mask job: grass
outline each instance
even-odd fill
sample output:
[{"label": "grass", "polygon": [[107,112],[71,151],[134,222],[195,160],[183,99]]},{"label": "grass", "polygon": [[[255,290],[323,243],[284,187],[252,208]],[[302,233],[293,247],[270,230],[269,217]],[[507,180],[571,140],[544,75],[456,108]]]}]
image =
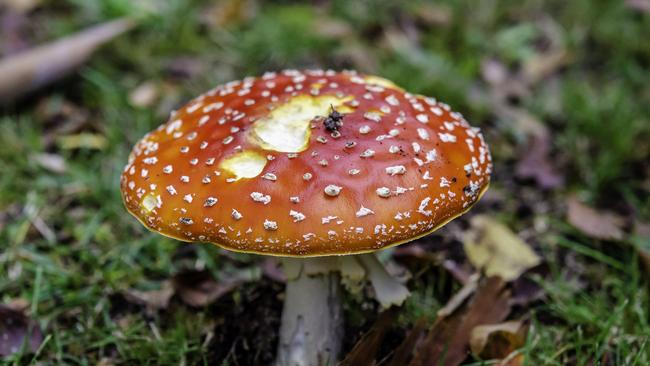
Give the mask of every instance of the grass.
[{"label": "grass", "polygon": [[[173,301],[168,310],[150,312],[123,299],[127,289],[153,289],[182,268],[205,268],[218,275],[229,263],[217,248],[197,245],[188,256],[178,259],[179,243],[147,231],[123,209],[117,180],[132,145],[145,133],[164,121],[169,111],[216,84],[271,69],[313,67],[354,68],[388,77],[408,89],[445,100],[486,132],[497,165],[493,190],[505,197],[496,209],[484,206],[479,210],[493,210],[518,232],[534,231],[528,238],[548,261],[550,276],[536,278],[546,291],[546,298],[532,307],[533,330],[524,349],[528,365],[650,365],[650,288],[634,248],[642,241],[601,242],[581,235],[564,221],[564,197],[575,191],[590,202],[642,221],[649,221],[650,101],[650,43],[646,42],[650,17],[617,1],[441,1],[432,6],[423,1],[331,1],[319,8],[290,2],[226,1],[249,7],[220,22],[212,2],[202,1],[44,0],[39,10],[29,15],[29,34],[35,44],[117,16],[134,13],[142,25],[102,49],[80,72],[44,92],[5,108],[0,118],[0,303],[22,298],[49,337],[36,356],[19,353],[2,361],[7,364],[125,364],[208,364],[215,361],[207,336],[228,310],[246,302],[247,292],[236,291],[218,304],[197,310]],[[481,76],[485,60],[496,60],[510,70],[520,70],[551,46],[565,49],[571,60],[507,103],[527,111],[552,132],[552,154],[568,182],[548,193],[513,177],[513,165],[525,142],[518,122],[495,112],[488,96],[493,92]],[[439,267],[413,285],[415,293],[399,317],[401,326],[408,327],[420,316],[432,317],[457,286]],[[160,96],[151,107],[136,107],[129,102],[129,93],[146,80],[158,86]],[[102,142],[100,147],[65,148],[60,138],[79,132],[90,133]],[[62,156],[68,166],[63,174],[46,169],[33,158],[43,152]],[[355,326],[364,327],[363,314],[350,310]],[[190,60],[183,77],[176,74],[181,60]],[[224,365],[237,364],[233,351],[226,358]],[[238,260],[254,264],[259,258],[238,256]],[[263,291],[253,285],[246,291]]]}]

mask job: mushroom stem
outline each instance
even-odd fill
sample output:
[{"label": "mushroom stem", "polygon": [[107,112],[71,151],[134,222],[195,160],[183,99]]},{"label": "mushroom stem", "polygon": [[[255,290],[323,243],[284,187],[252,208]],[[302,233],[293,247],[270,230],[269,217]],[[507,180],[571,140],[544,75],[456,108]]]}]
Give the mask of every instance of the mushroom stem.
[{"label": "mushroom stem", "polygon": [[401,283],[389,273],[374,253],[356,255],[357,259],[366,272],[366,276],[370,282],[375,292],[375,297],[382,307],[386,309],[394,305],[400,307],[410,294],[409,290]]},{"label": "mushroom stem", "polygon": [[343,320],[341,302],[341,290],[339,273],[333,268],[322,267],[322,258],[297,259],[293,258],[283,258],[283,264],[287,280],[276,366],[310,366],[333,365],[337,362],[340,351],[343,334]]}]

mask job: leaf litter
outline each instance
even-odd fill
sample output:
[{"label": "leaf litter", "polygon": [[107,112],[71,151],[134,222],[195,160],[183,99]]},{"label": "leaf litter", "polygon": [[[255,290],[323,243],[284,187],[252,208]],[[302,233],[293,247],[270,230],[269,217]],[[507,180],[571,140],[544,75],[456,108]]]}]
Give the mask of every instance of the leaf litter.
[{"label": "leaf litter", "polygon": [[469,260],[476,268],[482,271],[488,276],[499,276],[507,281],[511,281],[516,279],[527,270],[540,264],[541,259],[533,250],[506,226],[485,215],[476,215],[470,221],[472,226],[466,233],[464,239],[464,247]]},{"label": "leaf litter", "polygon": [[19,352],[24,349],[29,353],[36,352],[43,341],[43,334],[37,323],[28,317],[25,313],[24,308],[5,305],[0,304],[0,356],[8,356]]},{"label": "leaf litter", "polygon": [[584,234],[594,239],[609,240],[622,240],[625,235],[623,229],[624,221],[621,217],[610,211],[606,210],[597,210],[584,204],[574,196],[570,196],[567,201],[567,218],[568,222]]}]

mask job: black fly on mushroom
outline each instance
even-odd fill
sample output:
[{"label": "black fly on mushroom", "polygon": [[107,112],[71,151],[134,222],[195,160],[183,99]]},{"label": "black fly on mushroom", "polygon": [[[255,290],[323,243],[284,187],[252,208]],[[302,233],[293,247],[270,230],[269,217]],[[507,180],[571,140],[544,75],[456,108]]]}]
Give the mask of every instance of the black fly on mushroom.
[{"label": "black fly on mushroom", "polygon": [[277,363],[281,365],[315,365],[338,358],[342,336],[341,281],[368,281],[382,306],[400,305],[409,294],[406,287],[388,274],[373,252],[425,236],[470,209],[488,187],[491,168],[490,154],[481,133],[445,104],[434,99],[409,93],[383,78],[351,72],[287,70],[223,84],[198,97],[170,116],[169,121],[136,143],[120,181],[123,199],[128,210],[149,229],[183,241],[212,243],[229,250],[281,257],[288,280],[279,339]]}]

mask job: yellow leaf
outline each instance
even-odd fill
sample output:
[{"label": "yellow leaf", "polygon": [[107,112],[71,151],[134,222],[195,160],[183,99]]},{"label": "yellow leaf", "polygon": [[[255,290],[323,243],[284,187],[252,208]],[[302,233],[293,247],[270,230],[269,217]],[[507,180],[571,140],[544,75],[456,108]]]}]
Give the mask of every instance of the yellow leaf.
[{"label": "yellow leaf", "polygon": [[487,276],[499,276],[508,281],[516,279],[524,272],[540,263],[540,258],[534,251],[506,226],[487,216],[481,215],[471,218],[471,228],[465,234],[463,240],[465,251],[471,263],[478,269],[484,271]]},{"label": "yellow leaf", "polygon": [[105,149],[108,143],[107,139],[103,135],[91,133],[80,133],[78,134],[62,136],[58,138],[58,144],[60,148],[66,150],[83,149],[90,149],[101,150]]},{"label": "yellow leaf", "polygon": [[524,346],[528,329],[528,323],[519,320],[494,324],[480,325],[473,328],[470,335],[470,348],[473,354],[482,359],[504,359],[517,349]]}]

